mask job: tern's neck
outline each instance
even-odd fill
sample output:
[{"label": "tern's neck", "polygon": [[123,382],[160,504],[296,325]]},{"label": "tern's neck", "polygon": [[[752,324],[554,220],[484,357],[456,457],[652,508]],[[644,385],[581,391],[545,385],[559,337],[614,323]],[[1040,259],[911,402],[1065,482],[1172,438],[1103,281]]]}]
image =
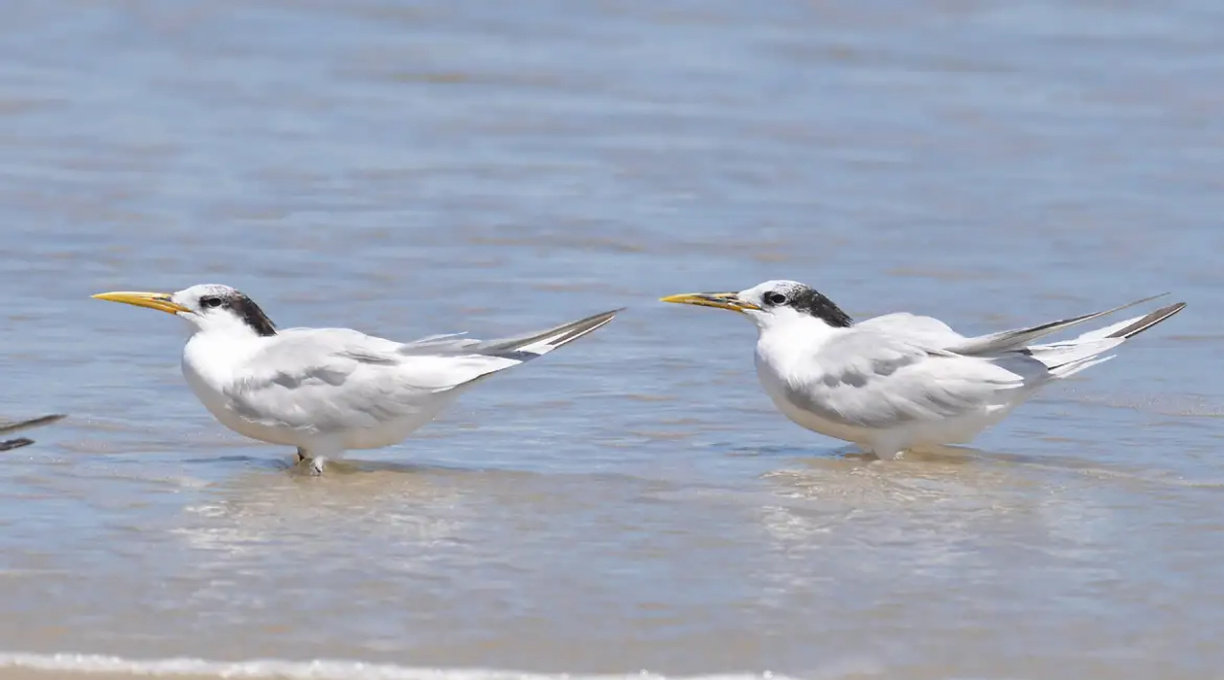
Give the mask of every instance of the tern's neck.
[{"label": "tern's neck", "polygon": [[759,324],[758,354],[763,358],[768,358],[771,363],[775,361],[787,363],[792,360],[798,361],[809,358],[827,342],[845,329],[832,327],[821,319],[803,314],[793,314],[778,318],[770,319],[768,323]]},{"label": "tern's neck", "polygon": [[243,315],[232,313],[215,312],[211,314],[199,315],[187,315],[183,317],[187,324],[189,338],[204,335],[232,340],[251,339],[276,336],[276,330],[269,320],[251,303],[252,308],[260,315],[256,320]]},{"label": "tern's neck", "polygon": [[264,343],[275,336],[264,337],[247,328],[231,326],[219,328],[196,329],[189,337],[189,344],[195,344],[209,347],[211,352],[231,352],[235,351],[248,352],[255,351],[262,347]]},{"label": "tern's neck", "polygon": [[762,338],[769,336],[784,336],[799,339],[806,343],[811,343],[836,334],[850,324],[831,323],[823,318],[789,308],[785,308],[768,315],[762,314],[753,316],[753,320],[756,324]]},{"label": "tern's neck", "polygon": [[183,366],[185,371],[201,378],[207,383],[221,389],[235,379],[238,369],[245,364],[272,339],[268,337],[262,337],[251,331],[243,331],[233,328],[199,330],[190,337],[184,349],[183,358]]}]

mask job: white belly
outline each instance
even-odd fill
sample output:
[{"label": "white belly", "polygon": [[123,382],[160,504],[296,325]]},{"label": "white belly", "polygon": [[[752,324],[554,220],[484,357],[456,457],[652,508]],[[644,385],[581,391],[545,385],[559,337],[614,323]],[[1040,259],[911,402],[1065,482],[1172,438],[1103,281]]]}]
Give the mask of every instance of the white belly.
[{"label": "white belly", "polygon": [[288,428],[269,427],[243,418],[230,409],[227,398],[204,379],[189,362],[184,361],[182,365],[183,374],[187,383],[199,400],[218,422],[230,429],[245,436],[265,442],[290,446],[299,446],[303,445],[294,431]]},{"label": "white belly", "polygon": [[381,448],[402,442],[412,433],[435,418],[458,397],[458,390],[445,393],[432,394],[428,403],[422,403],[415,413],[382,422],[373,426],[345,429],[341,435],[343,449],[368,449]]},{"label": "white belly", "polygon": [[833,438],[866,446],[872,435],[869,431],[824,418],[817,414],[798,407],[787,399],[780,377],[767,366],[758,361],[757,366],[758,377],[764,389],[778,410],[790,420],[804,428]]}]

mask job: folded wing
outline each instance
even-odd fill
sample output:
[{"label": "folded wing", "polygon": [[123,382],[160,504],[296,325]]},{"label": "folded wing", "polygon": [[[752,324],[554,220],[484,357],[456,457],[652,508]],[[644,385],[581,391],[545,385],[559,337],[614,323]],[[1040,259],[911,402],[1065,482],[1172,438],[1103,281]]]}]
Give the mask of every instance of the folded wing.
[{"label": "folded wing", "polygon": [[792,402],[832,422],[863,428],[889,428],[921,421],[933,421],[992,410],[1009,402],[1001,393],[1025,386],[1023,376],[985,359],[963,356],[894,335],[856,328],[831,340],[823,346],[807,371],[800,369],[792,371],[788,395]]},{"label": "folded wing", "polygon": [[405,344],[371,336],[349,329],[286,329],[245,364],[227,394],[236,413],[249,421],[323,432],[358,427],[372,427],[391,420],[416,416],[440,403],[430,395],[446,392],[550,352],[610,322],[617,312],[608,312],[533,334],[502,340],[483,341],[455,336],[433,336]]}]

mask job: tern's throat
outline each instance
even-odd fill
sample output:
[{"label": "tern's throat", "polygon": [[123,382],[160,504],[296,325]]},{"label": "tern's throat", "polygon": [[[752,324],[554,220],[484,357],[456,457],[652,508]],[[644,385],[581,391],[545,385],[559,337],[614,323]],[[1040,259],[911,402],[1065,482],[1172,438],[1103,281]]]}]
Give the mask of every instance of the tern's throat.
[{"label": "tern's throat", "polygon": [[190,379],[193,375],[219,391],[234,381],[242,367],[248,364],[257,353],[265,349],[274,338],[259,336],[247,328],[230,328],[201,330],[192,335],[185,346],[183,356],[183,369]]},{"label": "tern's throat", "polygon": [[810,364],[828,342],[838,335],[844,333],[845,329],[831,326],[821,319],[801,313],[793,313],[784,315],[776,315],[766,323],[759,325],[759,336],[756,349],[758,361],[784,371],[793,366]]}]

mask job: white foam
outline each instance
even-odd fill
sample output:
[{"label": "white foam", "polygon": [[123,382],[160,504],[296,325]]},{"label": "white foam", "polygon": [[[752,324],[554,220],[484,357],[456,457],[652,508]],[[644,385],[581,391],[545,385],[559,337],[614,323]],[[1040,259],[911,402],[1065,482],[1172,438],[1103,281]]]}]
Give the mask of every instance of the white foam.
[{"label": "white foam", "polygon": [[[150,677],[208,676],[222,678],[258,678],[294,680],[666,680],[666,676],[646,672],[618,675],[540,674],[503,670],[469,669],[434,669],[338,660],[318,660],[305,662],[269,659],[228,662],[189,658],[176,658],[139,660],[111,656],[67,653],[41,654],[0,652],[0,668],[79,674],[121,674]],[[785,677],[766,672],[758,675],[737,674],[694,676],[695,680],[790,680]]]}]

